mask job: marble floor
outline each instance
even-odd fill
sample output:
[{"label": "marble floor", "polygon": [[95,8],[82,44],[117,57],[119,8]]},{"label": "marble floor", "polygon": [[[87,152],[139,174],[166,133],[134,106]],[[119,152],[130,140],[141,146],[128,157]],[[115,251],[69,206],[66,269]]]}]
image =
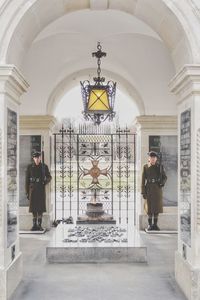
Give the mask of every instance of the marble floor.
[{"label": "marble floor", "polygon": [[142,238],[148,249],[148,263],[136,263],[128,264],[124,263],[116,264],[50,264],[46,263],[46,247],[52,235],[54,228],[49,232],[47,232],[43,235],[21,235],[21,248],[23,253],[24,269],[23,279],[17,289],[9,300],[39,300],[37,299],[49,300],[53,299],[60,300],[64,299],[69,300],[149,300],[182,300],[186,299],[175,282],[174,273],[174,255],[177,245],[177,234],[160,234],[152,235],[142,232]]}]

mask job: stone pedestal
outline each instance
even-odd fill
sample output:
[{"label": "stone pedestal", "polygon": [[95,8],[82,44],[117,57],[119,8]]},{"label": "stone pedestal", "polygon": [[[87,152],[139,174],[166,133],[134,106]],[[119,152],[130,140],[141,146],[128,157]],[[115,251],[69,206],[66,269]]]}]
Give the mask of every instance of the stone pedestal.
[{"label": "stone pedestal", "polygon": [[111,215],[105,213],[103,209],[103,203],[97,202],[93,202],[95,203],[89,202],[91,203],[87,203],[87,209],[85,214],[81,216],[78,216],[77,222],[75,223],[80,224],[116,224],[116,222]]},{"label": "stone pedestal", "polygon": [[[163,213],[159,215],[158,222],[158,227],[159,227],[161,231],[177,231],[178,229],[178,214],[176,213]],[[143,230],[148,227],[148,216],[145,214],[141,214],[139,218],[140,224],[140,229]]]},{"label": "stone pedestal", "polygon": [[18,70],[12,65],[1,65],[0,68],[0,299],[7,299],[12,293],[20,281],[22,276],[22,257],[19,244],[19,183],[19,145],[18,141],[19,131],[18,121],[20,98],[21,94],[27,90],[28,85]]},{"label": "stone pedestal", "polygon": [[[20,207],[19,210],[20,210],[19,225],[19,230],[22,231],[29,231],[31,228],[33,224],[32,221],[32,214],[28,212],[28,207]],[[42,222],[42,227],[45,228],[50,229],[51,227],[52,222],[53,218],[53,212],[52,214],[48,213],[44,213],[43,215]],[[47,199],[49,199],[48,197]]]},{"label": "stone pedestal", "polygon": [[195,300],[200,299],[200,212],[200,129],[200,65],[186,65],[174,78],[170,84],[171,91],[178,96],[178,142],[179,146],[178,191],[178,250],[175,257],[175,270],[176,280],[189,300]]}]

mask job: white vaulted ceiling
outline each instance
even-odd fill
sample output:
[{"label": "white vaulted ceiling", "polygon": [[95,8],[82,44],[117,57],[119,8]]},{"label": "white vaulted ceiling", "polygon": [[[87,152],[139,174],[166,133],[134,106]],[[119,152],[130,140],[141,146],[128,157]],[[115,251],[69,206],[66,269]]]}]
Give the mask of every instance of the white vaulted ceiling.
[{"label": "white vaulted ceiling", "polygon": [[138,106],[138,110],[140,114],[176,114],[176,102],[173,96],[169,94],[168,83],[175,73],[175,69],[169,51],[157,33],[145,23],[137,18],[125,12],[109,9],[107,10],[84,10],[69,13],[51,23],[41,31],[34,40],[25,56],[21,65],[21,70],[30,84],[30,88],[27,94],[23,98],[23,103],[21,107],[21,114],[53,114],[55,109],[54,100],[58,102],[57,95],[64,96],[65,93],[73,87],[79,84],[79,79],[91,79],[96,73],[96,60],[91,56],[91,52],[96,51],[97,40],[101,42],[103,50],[107,52],[107,57],[102,59],[102,73],[109,79],[117,80],[119,88],[127,93]]},{"label": "white vaulted ceiling", "polygon": [[93,77],[96,66],[95,61],[91,57],[91,52],[95,51],[97,40],[101,41],[104,50],[108,53],[108,57],[103,60],[102,68],[107,77],[118,81],[118,86],[134,101],[140,114],[176,114],[176,101],[169,92],[168,83],[175,73],[186,64],[196,64],[200,63],[199,15],[195,3],[198,1],[160,0],[27,0],[2,0],[0,4],[1,23],[0,38],[0,64],[13,64],[21,70],[30,84],[29,92],[22,98],[21,114],[52,114],[61,97],[71,89],[79,84],[79,80]]}]

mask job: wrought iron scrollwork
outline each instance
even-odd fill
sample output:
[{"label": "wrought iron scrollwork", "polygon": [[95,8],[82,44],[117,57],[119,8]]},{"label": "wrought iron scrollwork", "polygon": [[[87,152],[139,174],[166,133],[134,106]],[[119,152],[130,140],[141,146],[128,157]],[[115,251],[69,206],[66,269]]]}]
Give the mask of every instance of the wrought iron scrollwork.
[{"label": "wrought iron scrollwork", "polygon": [[135,208],[135,200],[136,196],[135,191],[136,172],[135,157],[135,135],[130,133],[127,128],[124,130],[120,128],[115,132],[111,134],[110,129],[96,126],[80,125],[78,131],[70,126],[66,129],[62,127],[59,132],[54,134],[54,149],[55,157],[54,161],[55,177],[55,219],[64,220],[70,216],[75,220],[80,213],[85,213],[87,202],[90,202],[95,192],[98,197],[99,201],[103,202],[104,208],[106,212],[115,216],[119,223],[127,221],[133,206]]}]

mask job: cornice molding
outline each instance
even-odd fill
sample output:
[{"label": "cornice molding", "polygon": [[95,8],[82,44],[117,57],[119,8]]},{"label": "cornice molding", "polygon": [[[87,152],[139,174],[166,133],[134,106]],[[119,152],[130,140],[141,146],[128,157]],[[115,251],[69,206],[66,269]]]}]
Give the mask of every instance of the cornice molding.
[{"label": "cornice molding", "polygon": [[19,104],[21,103],[20,98],[23,93],[27,91],[29,85],[19,70],[13,65],[0,65],[0,93],[6,94],[12,98],[12,100]]},{"label": "cornice molding", "polygon": [[54,116],[46,115],[24,115],[19,117],[19,124],[20,130],[29,130],[33,129],[48,130],[52,130],[55,125],[56,125],[57,121],[55,117]]},{"label": "cornice molding", "polygon": [[154,130],[155,129],[173,130],[177,130],[177,116],[165,116],[147,115],[144,115],[136,117],[135,121],[135,125],[137,128],[144,129]]},{"label": "cornice molding", "polygon": [[169,85],[170,91],[179,97],[179,101],[181,101],[190,96],[196,94],[200,94],[200,64],[195,64],[197,65],[185,65],[174,77],[170,82]]}]

